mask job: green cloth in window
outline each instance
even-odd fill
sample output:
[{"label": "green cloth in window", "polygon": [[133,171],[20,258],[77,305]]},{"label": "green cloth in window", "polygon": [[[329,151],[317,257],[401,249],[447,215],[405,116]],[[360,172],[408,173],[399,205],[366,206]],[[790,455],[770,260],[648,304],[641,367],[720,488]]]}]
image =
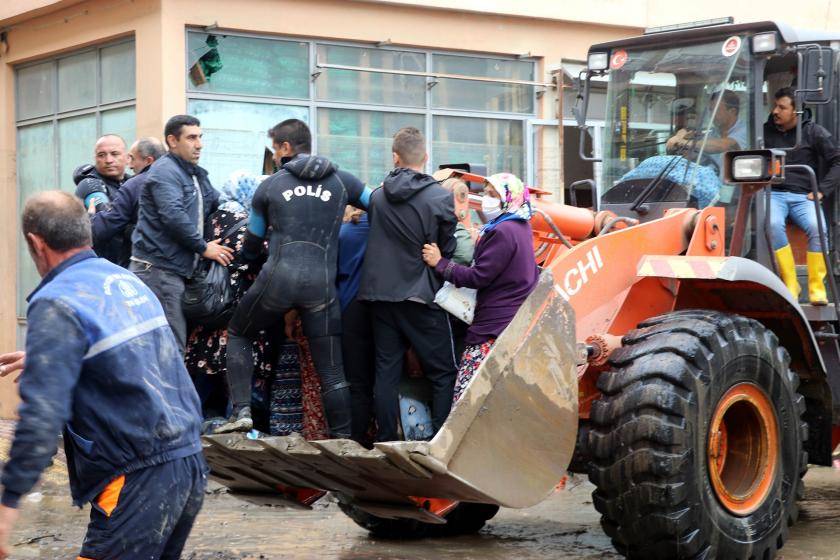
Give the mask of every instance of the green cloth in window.
[{"label": "green cloth in window", "polygon": [[455,230],[456,248],[451,260],[456,263],[466,266],[470,266],[472,262],[474,253],[474,242],[469,232],[462,223],[458,223]]}]

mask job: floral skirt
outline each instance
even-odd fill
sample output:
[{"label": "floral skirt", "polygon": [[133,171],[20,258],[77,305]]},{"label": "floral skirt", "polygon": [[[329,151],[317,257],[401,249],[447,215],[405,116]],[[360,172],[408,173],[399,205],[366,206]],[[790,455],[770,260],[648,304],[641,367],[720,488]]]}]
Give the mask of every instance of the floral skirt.
[{"label": "floral skirt", "polygon": [[298,334],[295,338],[300,348],[300,372],[302,392],[303,423],[302,436],[308,440],[316,440],[327,439],[327,426],[320,394],[320,379],[313,362],[308,342],[298,328]]},{"label": "floral skirt", "polygon": [[458,371],[453,394],[453,402],[457,402],[461,397],[481,364],[489,353],[496,339],[494,338],[481,344],[473,345],[467,345],[462,356],[460,367]]}]

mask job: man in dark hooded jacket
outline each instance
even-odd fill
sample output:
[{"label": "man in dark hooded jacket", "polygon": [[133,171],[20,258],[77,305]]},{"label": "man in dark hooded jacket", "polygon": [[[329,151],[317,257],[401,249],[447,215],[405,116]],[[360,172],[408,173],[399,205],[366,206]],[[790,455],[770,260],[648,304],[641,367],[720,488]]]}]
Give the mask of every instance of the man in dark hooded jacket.
[{"label": "man in dark hooded jacket", "polygon": [[[125,141],[119,136],[114,134],[106,134],[97,140],[95,147],[95,165],[83,165],[75,170],[73,176],[74,182],[77,186],[75,193],[82,201],[89,212],[110,210],[126,179],[125,172],[127,161],[127,153]],[[106,237],[94,238],[93,248],[97,255],[121,266],[127,266],[131,251],[131,230],[123,228]]]},{"label": "man in dark hooded jacket", "polygon": [[368,249],[363,267],[358,300],[373,302],[371,309],[374,322],[374,341],[376,349],[374,395],[379,441],[396,441],[399,415],[398,391],[404,356],[409,344],[417,352],[424,374],[432,383],[432,419],[435,432],[441,427],[450,411],[457,365],[448,315],[433,302],[441,283],[421,259],[423,244],[436,243],[444,255],[451,256],[457,247],[454,233],[457,224],[453,196],[433,178],[422,171],[427,159],[424,139],[418,128],[406,127],[395,133],[392,150],[395,168],[385,179],[382,187],[371,195],[369,214],[371,222]]},{"label": "man in dark hooded jacket", "polygon": [[250,430],[253,425],[250,408],[253,367],[252,341],[260,331],[282,320],[288,310],[295,309],[299,312],[315,366],[320,378],[323,403],[330,436],[337,438],[350,438],[351,407],[349,385],[344,376],[340,338],[341,330],[341,313],[336,291],[338,235],[346,204],[365,209],[370,194],[363,183],[325,158],[311,155],[311,133],[304,122],[290,118],[269,130],[280,170],[262,183],[254,194],[244,249],[245,258],[257,258],[270,226],[269,257],[256,280],[237,306],[228,327],[227,376],[234,412],[228,422],[216,429],[215,433]]},{"label": "man in dark hooded jacket", "polygon": [[[827,271],[821,248],[828,243],[827,237],[820,240],[817,213],[814,204],[808,172],[797,169],[787,169],[784,183],[772,186],[770,221],[771,238],[781,277],[794,297],[798,300],[800,288],[792,249],[787,237],[786,224],[788,218],[804,231],[808,238],[806,258],[808,274],[809,302],[815,305],[826,305],[828,301],[824,281]],[[820,178],[818,186],[818,199],[831,195],[840,181],[840,151],[830,132],[806,117],[801,124],[801,140],[797,149],[791,149],[796,143],[796,132],[798,117],[795,105],[795,91],[791,88],[783,88],[775,93],[775,103],[770,119],[764,126],[765,146],[769,148],[787,148],[786,164],[803,164],[811,167]],[[825,216],[820,212],[819,219],[827,236]]]}]

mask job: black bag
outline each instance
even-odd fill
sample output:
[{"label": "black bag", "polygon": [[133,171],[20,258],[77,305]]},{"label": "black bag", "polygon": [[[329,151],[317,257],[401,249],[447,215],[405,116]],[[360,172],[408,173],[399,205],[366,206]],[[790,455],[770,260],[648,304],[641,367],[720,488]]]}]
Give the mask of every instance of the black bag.
[{"label": "black bag", "polygon": [[[216,329],[225,327],[233,314],[233,293],[230,283],[230,279],[227,267],[209,259],[200,259],[191,278],[186,281],[185,288],[182,298],[182,308],[187,321],[193,325],[201,325],[208,329]],[[244,220],[234,225],[221,239],[225,239],[237,231],[248,221]]]}]

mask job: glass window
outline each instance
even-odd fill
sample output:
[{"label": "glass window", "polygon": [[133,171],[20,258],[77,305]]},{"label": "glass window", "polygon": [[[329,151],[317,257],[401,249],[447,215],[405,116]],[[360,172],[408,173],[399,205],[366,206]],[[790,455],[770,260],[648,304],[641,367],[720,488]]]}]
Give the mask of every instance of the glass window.
[{"label": "glass window", "polygon": [[234,36],[227,36],[190,32],[188,36],[188,88],[193,91],[299,98],[309,98],[309,43]]},{"label": "glass window", "polygon": [[[551,182],[559,173],[559,157],[550,132],[525,143],[526,121],[536,115],[536,86],[503,83],[507,80],[535,81],[536,63],[513,58],[472,56],[393,48],[379,48],[369,44],[336,44],[280,38],[265,38],[187,30],[188,111],[201,119],[204,131],[204,151],[202,162],[217,185],[236,169],[269,169],[271,161],[258,156],[270,144],[265,131],[283,118],[296,117],[306,121],[309,114],[315,150],[372,185],[378,185],[392,167],[392,135],[403,126],[413,126],[431,135],[428,140],[435,163],[460,162],[484,163],[491,172],[511,171],[526,179],[526,171],[541,165],[540,178]],[[500,83],[444,78],[432,84],[429,77],[410,75],[431,70],[437,73],[499,79]],[[395,74],[372,71],[320,68],[312,78],[314,60],[328,65],[385,70]],[[526,146],[530,146],[536,140],[539,162],[534,157],[526,162]],[[263,96],[266,103],[248,103],[244,96]],[[290,107],[290,98],[302,100],[302,107]]]},{"label": "glass window", "polygon": [[[426,77],[333,69],[324,69],[316,81],[317,98],[323,100],[416,107],[425,107]],[[318,61],[339,65],[417,72],[425,72],[425,53],[408,52],[330,45],[318,45]]]},{"label": "glass window", "polygon": [[[35,193],[56,188],[54,141],[54,127],[52,122],[20,127],[17,132],[17,179],[19,199],[21,209],[26,199]],[[29,256],[26,243],[22,238],[18,245],[18,309],[21,315],[25,307],[25,298],[37,286],[40,278]]]},{"label": "glass window", "polygon": [[134,42],[127,42],[101,49],[101,104],[109,103],[127,100],[135,98],[136,80]]},{"label": "glass window", "polygon": [[[534,113],[535,86],[461,80],[453,79],[440,79],[438,84],[432,88],[432,106],[438,108],[517,113]],[[530,81],[534,79],[534,62],[524,61],[435,54],[433,58],[433,71],[441,73],[514,80],[525,80]]]},{"label": "glass window", "polygon": [[[96,139],[104,133],[116,133],[130,143],[136,135],[134,60],[134,41],[123,42],[74,54],[34,65],[15,69],[17,132],[16,163],[18,195],[18,209],[35,193],[60,188],[70,192],[76,191],[71,174],[78,165],[94,162],[94,147]],[[25,297],[37,285],[39,278],[28,254],[25,243],[21,242],[18,261],[18,316],[25,316]],[[38,124],[27,124],[26,119],[42,118]],[[59,99],[55,99],[55,91],[60,91]]]},{"label": "glass window", "polygon": [[97,138],[96,117],[95,113],[76,117],[61,119],[58,123],[59,169],[58,183],[62,189],[75,192],[75,185],[72,179],[73,170],[85,163],[93,163],[94,157],[94,148]]},{"label": "glass window", "polygon": [[711,39],[706,43],[687,45],[659,45],[654,48],[628,50],[626,64],[610,72],[606,130],[609,136],[602,168],[605,202],[620,203],[635,199],[640,191],[655,180],[657,187],[647,198],[652,202],[688,202],[701,208],[711,204],[733,202],[734,188],[722,184],[724,152],[734,149],[749,149],[753,143],[750,103],[746,92],[752,76],[751,57],[745,40],[737,56],[723,54],[720,40]]},{"label": "glass window", "polygon": [[434,116],[433,121],[433,133],[432,152],[433,168],[437,169],[440,164],[455,163],[485,163],[488,174],[508,172],[524,178],[524,158],[523,125],[522,121],[514,120],[488,119],[447,116]]},{"label": "glass window", "polygon": [[318,111],[318,152],[337,163],[340,167],[352,173],[364,182],[371,185],[378,185],[393,167],[392,148],[393,135],[402,127],[413,126],[423,130],[425,117],[419,114],[393,113],[324,108]]},{"label": "glass window", "polygon": [[125,141],[129,148],[134,141],[136,134],[136,111],[134,106],[101,112],[101,134],[115,134],[121,136]]},{"label": "glass window", "polygon": [[17,93],[17,119],[22,120],[48,115],[54,112],[53,100],[55,88],[54,75],[54,61],[18,69],[16,77]]},{"label": "glass window", "polygon": [[308,109],[303,107],[253,103],[201,100],[189,100],[189,113],[197,117],[201,122],[203,134],[203,146],[200,164],[208,170],[212,182],[218,189],[233,171],[246,170],[258,175],[263,173],[266,150],[271,150],[271,141],[267,134],[268,130],[276,124],[290,118],[296,118],[308,123]]},{"label": "glass window", "polygon": [[58,60],[58,87],[59,97],[58,112],[80,109],[96,105],[96,81],[97,77],[96,66],[97,55],[96,51],[91,51],[63,58]]}]

